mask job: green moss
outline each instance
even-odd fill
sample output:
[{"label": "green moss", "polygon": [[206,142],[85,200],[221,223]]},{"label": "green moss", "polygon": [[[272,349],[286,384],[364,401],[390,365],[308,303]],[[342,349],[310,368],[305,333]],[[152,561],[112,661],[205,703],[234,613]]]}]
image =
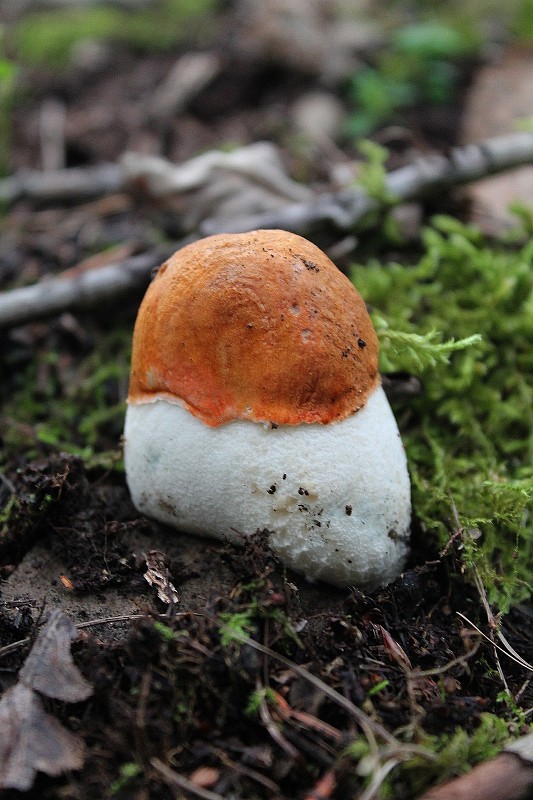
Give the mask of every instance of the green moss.
[{"label": "green moss", "polygon": [[[416,796],[430,785],[443,782],[468,771],[474,766],[495,756],[510,738],[507,722],[493,714],[486,713],[481,716],[480,724],[472,734],[468,734],[463,728],[458,728],[452,733],[439,736],[431,736],[421,733],[420,744],[435,754],[434,760],[417,757],[402,764],[394,778],[394,785],[399,781],[408,785],[412,796]],[[384,797],[396,796],[389,785],[385,787]]]},{"label": "green moss", "polygon": [[421,396],[396,403],[395,410],[401,426],[412,478],[414,513],[424,528],[438,536],[442,548],[456,528],[455,509],[462,528],[462,555],[465,565],[479,569],[491,600],[503,610],[529,593],[533,545],[532,503],[533,480],[533,242],[519,248],[499,244],[489,246],[477,229],[447,217],[437,217],[423,235],[425,253],[415,266],[371,263],[354,271],[354,281],[370,306],[381,343],[381,371],[408,370],[420,376],[424,388]]},{"label": "green moss", "polygon": [[118,447],[122,430],[129,373],[131,329],[118,327],[113,331],[102,334],[98,342],[98,348],[76,363],[67,352],[56,353],[43,350],[37,352],[34,359],[19,376],[20,388],[12,394],[4,404],[2,412],[5,430],[3,436],[4,454],[0,453],[0,461],[16,450],[30,458],[43,451],[39,444],[49,446],[51,450],[60,450],[78,455],[92,465],[100,464],[120,469],[121,463]]},{"label": "green moss", "polygon": [[181,41],[205,33],[210,13],[216,9],[216,0],[161,0],[155,6],[135,13],[123,9],[104,6],[46,11],[25,16],[12,31],[12,38],[18,58],[24,63],[60,66],[67,64],[73,46],[78,42],[89,39],[103,39],[127,44],[142,50],[164,50]]}]

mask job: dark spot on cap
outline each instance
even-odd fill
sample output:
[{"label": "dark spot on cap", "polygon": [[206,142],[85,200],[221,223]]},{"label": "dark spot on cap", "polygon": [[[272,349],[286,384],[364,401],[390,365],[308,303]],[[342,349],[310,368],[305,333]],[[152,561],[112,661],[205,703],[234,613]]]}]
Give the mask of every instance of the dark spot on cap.
[{"label": "dark spot on cap", "polygon": [[345,508],[345,512],[347,516],[350,516],[352,513],[352,505],[346,505]]},{"label": "dark spot on cap", "polygon": [[366,347],[366,341],[361,338],[358,338],[357,345],[362,349]]},{"label": "dark spot on cap", "polygon": [[302,257],[302,261],[305,266],[309,271],[313,271],[317,273],[320,271],[318,266],[313,261],[303,258]]},{"label": "dark spot on cap", "polygon": [[266,492],[272,495],[276,492],[276,488],[277,488],[275,484],[274,484],[270,486],[270,488]]}]

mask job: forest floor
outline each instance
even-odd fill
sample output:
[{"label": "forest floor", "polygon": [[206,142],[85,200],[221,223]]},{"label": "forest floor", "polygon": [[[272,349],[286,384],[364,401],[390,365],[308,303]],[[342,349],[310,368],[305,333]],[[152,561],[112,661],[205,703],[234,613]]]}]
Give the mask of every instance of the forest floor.
[{"label": "forest floor", "polygon": [[[84,744],[83,765],[58,777],[37,772],[27,798],[245,798],[360,797],[382,766],[386,797],[409,798],[497,752],[509,736],[529,731],[527,719],[516,710],[533,707],[533,688],[522,665],[502,655],[503,681],[492,648],[457,612],[492,636],[481,594],[465,565],[453,521],[447,521],[451,540],[446,550],[414,519],[411,557],[405,573],[391,585],[372,592],[336,589],[285,571],[260,533],[246,540],[243,548],[177,533],[141,516],[132,505],[122,470],[120,444],[128,376],[129,343],[141,292],[88,311],[73,311],[3,331],[0,358],[1,527],[0,550],[0,689],[13,687],[41,623],[57,607],[81,628],[72,648],[73,659],[92,688],[91,696],[76,704],[47,698],[45,727],[26,730],[25,737],[46,736],[51,716]],[[184,161],[209,148],[268,139],[278,143],[287,173],[316,188],[331,188],[334,170],[349,167],[356,152],[354,144],[310,141],[291,127],[299,103],[317,90],[316,74],[258,50],[239,55],[227,44],[227,31],[209,45],[223,55],[216,77],[194,95],[179,114],[145,114],[147,105],[179,54],[134,54],[124,45],[82,54],[69,70],[29,68],[25,76],[27,98],[13,109],[12,172],[40,166],[43,118],[58,104],[64,111],[65,167],[115,162],[128,150]],[[124,258],[184,236],[179,205],[153,199],[139,187],[88,201],[54,202],[23,198],[7,209],[1,222],[0,289],[21,286],[77,265],[98,253]],[[444,152],[461,141],[466,98],[482,64],[465,59],[451,103],[407,110],[401,124],[382,133],[390,169],[408,162],[413,152]],[[532,662],[532,606],[516,604],[503,619],[506,639],[528,662]],[[416,209],[413,233],[433,211],[452,211],[467,221],[473,210],[464,195],[454,195]],[[382,257],[406,259],[420,248],[414,243],[397,251],[390,243]],[[314,237],[325,247],[339,245],[336,231],[325,228]],[[345,115],[347,103],[341,93],[322,89]],[[346,267],[353,255],[347,243],[338,263]],[[360,242],[372,255],[377,249],[371,238]]]}]

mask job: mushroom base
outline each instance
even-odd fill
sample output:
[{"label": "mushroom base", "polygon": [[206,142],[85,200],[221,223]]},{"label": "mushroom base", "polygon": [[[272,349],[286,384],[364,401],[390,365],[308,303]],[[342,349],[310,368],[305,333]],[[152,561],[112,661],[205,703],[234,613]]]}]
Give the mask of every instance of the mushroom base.
[{"label": "mushroom base", "polygon": [[181,406],[163,400],[128,406],[125,427],[125,462],[127,481],[134,503],[140,512],[185,532],[241,543],[244,536],[268,529],[271,545],[285,565],[304,575],[342,587],[354,585],[367,589],[388,583],[401,573],[408,550],[410,515],[410,487],[405,454],[395,420],[382,388],[377,388],[361,411],[337,423],[273,427],[241,419],[215,428],[206,425]]}]

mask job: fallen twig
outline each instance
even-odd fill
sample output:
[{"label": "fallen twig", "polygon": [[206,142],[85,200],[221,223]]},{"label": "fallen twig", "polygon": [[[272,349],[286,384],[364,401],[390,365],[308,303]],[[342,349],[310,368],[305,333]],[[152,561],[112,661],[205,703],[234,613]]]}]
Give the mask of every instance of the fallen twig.
[{"label": "fallen twig", "polygon": [[[75,625],[76,629],[81,630],[85,628],[113,623],[138,620],[139,619],[147,619],[147,614],[136,614],[120,615],[86,621]],[[0,648],[0,657],[7,655],[31,643],[33,637],[27,637],[4,646]],[[189,612],[184,612],[179,616],[183,616]]]},{"label": "fallen twig", "polygon": [[491,644],[494,649],[504,654],[520,666],[529,671],[533,671],[533,666],[520,656],[509,644],[502,634],[498,633],[498,637],[504,646],[500,646],[495,642],[461,612],[456,612],[463,620],[473,628],[487,641]]},{"label": "fallen twig", "polygon": [[9,205],[23,198],[46,202],[68,201],[99,197],[103,195],[120,192],[123,188],[124,176],[123,168],[119,164],[109,163],[104,163],[97,166],[89,167],[71,168],[55,171],[21,170],[11,177],[0,180],[0,203]]},{"label": "fallen twig", "polygon": [[[411,164],[389,173],[386,179],[385,191],[395,197],[398,203],[421,199],[444,189],[474,181],[533,161],[533,133],[519,132],[485,140],[477,144],[453,148],[448,157],[437,155],[420,158]],[[279,211],[254,215],[237,221],[232,225],[216,219],[206,220],[200,227],[200,232],[204,235],[220,232],[238,232],[262,228],[280,228],[299,233],[305,233],[320,223],[329,222],[341,230],[350,230],[370,212],[379,208],[379,202],[366,194],[362,187],[354,187],[337,192],[321,194],[309,202],[302,202],[286,206]]]},{"label": "fallen twig", "polygon": [[56,277],[44,279],[33,285],[0,294],[0,329],[23,324],[68,310],[79,310],[93,308],[106,301],[142,290],[148,282],[151,271],[161,265],[175,250],[178,245],[174,244],[170,247],[163,247],[108,265],[92,269],[72,269]]},{"label": "fallen twig", "polygon": [[[265,728],[273,740],[291,759],[298,760],[300,756],[299,752],[283,735],[281,731],[272,718],[263,694],[259,704],[259,716]],[[256,682],[256,689],[261,695],[264,688],[258,679]]]},{"label": "fallen twig", "polygon": [[[32,286],[0,294],[0,329],[18,325],[73,309],[87,308],[146,286],[152,270],[179,247],[198,236],[192,235],[185,240],[80,276],[71,274],[43,280]],[[160,159],[146,160],[135,164],[130,157],[124,159],[122,165],[107,164],[89,169],[73,169],[52,173],[22,173],[0,182],[0,201],[10,203],[22,196],[42,200],[63,200],[122,191],[135,180],[133,167],[140,170],[136,174],[149,184],[151,192],[161,195],[190,190],[189,174],[193,166],[207,176],[214,154],[206,154],[180,167],[178,172],[167,174]],[[419,159],[412,164],[389,173],[386,179],[386,189],[399,203],[421,199],[444,189],[474,181],[533,161],[533,133],[521,132],[486,140],[478,144],[453,149],[448,158],[436,155]],[[304,234],[323,222],[329,222],[342,231],[351,230],[371,211],[379,208],[379,201],[367,195],[364,189],[356,186],[333,193],[325,193],[301,202],[289,203],[273,211],[233,219],[209,218],[198,223],[199,236],[220,232],[243,232],[260,228],[279,228]],[[279,175],[285,194],[297,185]],[[154,174],[149,172],[153,163]]]}]

